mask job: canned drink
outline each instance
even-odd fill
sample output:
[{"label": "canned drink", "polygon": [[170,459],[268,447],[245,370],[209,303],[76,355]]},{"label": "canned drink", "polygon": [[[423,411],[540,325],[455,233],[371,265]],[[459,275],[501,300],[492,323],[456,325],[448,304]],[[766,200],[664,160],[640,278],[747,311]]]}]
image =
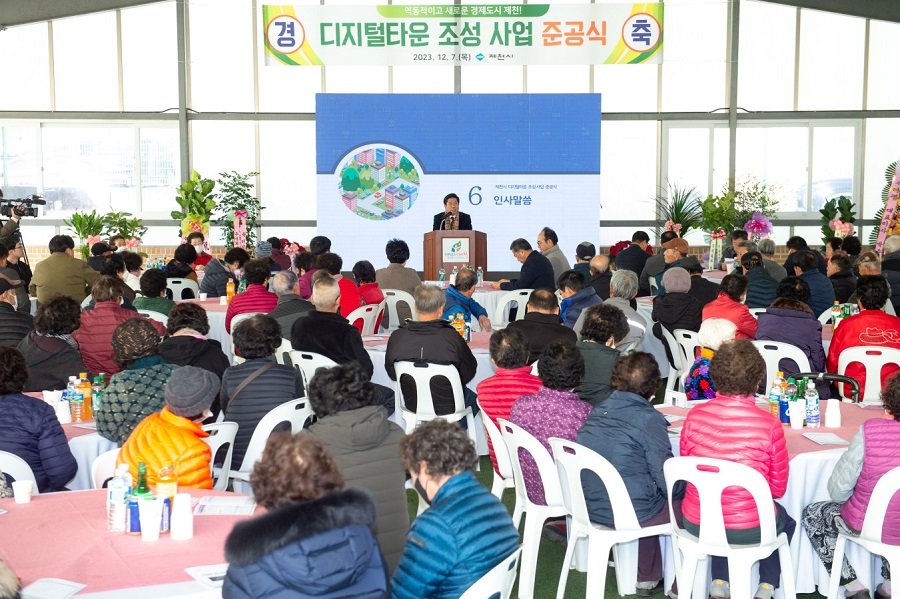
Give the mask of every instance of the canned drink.
[{"label": "canned drink", "polygon": [[779,419],[782,424],[790,424],[789,411],[788,413],[789,404],[788,400],[785,398],[783,396],[779,402]]},{"label": "canned drink", "polygon": [[125,533],[132,535],[140,535],[141,533],[138,499],[133,495],[128,498],[126,517],[126,524]]},{"label": "canned drink", "polygon": [[465,340],[467,343],[471,341],[471,327],[469,323],[465,323]]},{"label": "canned drink", "polygon": [[167,533],[170,531],[171,519],[171,499],[168,497],[164,497],[163,500],[161,520],[160,531],[162,533]]}]

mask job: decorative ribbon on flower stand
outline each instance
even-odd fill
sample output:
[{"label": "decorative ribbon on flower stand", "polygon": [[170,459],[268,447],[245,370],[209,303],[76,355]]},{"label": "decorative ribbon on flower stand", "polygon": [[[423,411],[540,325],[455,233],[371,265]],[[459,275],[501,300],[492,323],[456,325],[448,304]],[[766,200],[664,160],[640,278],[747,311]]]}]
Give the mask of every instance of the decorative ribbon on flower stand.
[{"label": "decorative ribbon on flower stand", "polygon": [[235,210],[234,213],[233,227],[234,235],[234,246],[239,248],[246,249],[247,239],[247,218],[248,214],[247,210]]},{"label": "decorative ribbon on flower stand", "polygon": [[895,172],[891,185],[880,225],[875,248],[875,252],[879,255],[883,255],[883,246],[886,239],[892,233],[892,229],[896,215],[898,202],[900,198],[900,167]]},{"label": "decorative ribbon on flower stand", "polygon": [[710,233],[710,244],[708,270],[715,270],[723,257],[723,249],[725,234],[725,230],[720,229]]}]

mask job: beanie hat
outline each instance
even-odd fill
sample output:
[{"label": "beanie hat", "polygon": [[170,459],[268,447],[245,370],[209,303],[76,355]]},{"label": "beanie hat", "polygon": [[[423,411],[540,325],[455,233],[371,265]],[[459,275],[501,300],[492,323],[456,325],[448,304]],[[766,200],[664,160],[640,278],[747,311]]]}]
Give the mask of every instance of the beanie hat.
[{"label": "beanie hat", "polygon": [[100,256],[108,252],[113,252],[117,249],[113,247],[102,241],[94,243],[91,247],[91,254],[94,256]]},{"label": "beanie hat", "polygon": [[256,244],[254,251],[256,258],[270,258],[272,254],[272,245],[265,241],[261,241]]},{"label": "beanie hat", "polygon": [[689,291],[691,286],[690,274],[684,268],[678,267],[674,267],[666,270],[663,275],[662,280],[663,285],[667,293],[685,293]]},{"label": "beanie hat", "polygon": [[160,335],[148,319],[142,318],[132,318],[120,324],[115,330],[112,337],[112,345],[117,362],[121,364],[126,364],[134,360],[154,354],[160,342]]},{"label": "beanie hat", "polygon": [[209,408],[220,389],[220,382],[218,376],[207,370],[192,366],[182,366],[173,371],[165,387],[165,399],[170,411],[177,416],[192,417],[199,415]]}]

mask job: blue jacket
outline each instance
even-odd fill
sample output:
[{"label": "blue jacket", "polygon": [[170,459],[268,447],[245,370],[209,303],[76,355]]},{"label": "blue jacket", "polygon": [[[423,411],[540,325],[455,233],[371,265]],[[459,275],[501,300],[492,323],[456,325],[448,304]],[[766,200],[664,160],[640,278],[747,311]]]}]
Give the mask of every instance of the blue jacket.
[{"label": "blue jacket", "polygon": [[574,328],[576,322],[582,311],[594,305],[604,302],[597,294],[596,290],[591,286],[587,286],[572,296],[563,300],[560,305],[560,320],[567,328]]},{"label": "blue jacket", "polygon": [[487,311],[477,302],[458,291],[453,284],[447,287],[445,295],[445,308],[442,314],[442,319],[447,320],[452,320],[455,314],[462,313],[465,321],[470,322],[472,315],[477,319],[483,316],[488,316]]},{"label": "blue jacket", "polygon": [[375,520],[375,507],[368,495],[354,488],[331,493],[312,501],[285,504],[253,519],[236,524],[226,541],[225,554],[229,567],[223,585],[224,599],[253,598],[279,599],[338,598],[382,599],[390,596],[390,580],[377,543],[371,530]]},{"label": "blue jacket", "polygon": [[777,293],[778,283],[763,267],[749,269],[746,273],[748,282],[746,304],[748,308],[768,308],[775,298]]},{"label": "blue jacket", "polygon": [[808,283],[810,290],[810,296],[809,305],[813,312],[813,315],[817,318],[827,309],[832,308],[835,298],[834,287],[826,276],[816,270],[801,273],[800,278]]},{"label": "blue jacket", "polygon": [[[612,463],[622,477],[639,521],[650,519],[666,506],[667,494],[662,464],[673,455],[665,417],[645,399],[633,393],[616,390],[602,403],[595,407],[577,435],[577,442],[595,451]],[[613,526],[612,508],[609,497],[604,487],[595,475],[585,475],[583,485],[591,521],[608,526]]]},{"label": "blue jacket", "polygon": [[0,395],[0,450],[15,454],[29,464],[36,480],[38,489],[41,493],[64,490],[66,483],[74,477],[77,471],[77,464],[70,450],[67,439],[53,409],[44,401],[21,394]]},{"label": "blue jacket", "polygon": [[470,586],[514,551],[519,545],[519,536],[505,507],[477,480],[472,472],[466,471],[452,477],[442,486],[434,497],[431,507],[420,515],[411,526],[405,550],[393,579],[393,598],[398,599],[456,599]]}]

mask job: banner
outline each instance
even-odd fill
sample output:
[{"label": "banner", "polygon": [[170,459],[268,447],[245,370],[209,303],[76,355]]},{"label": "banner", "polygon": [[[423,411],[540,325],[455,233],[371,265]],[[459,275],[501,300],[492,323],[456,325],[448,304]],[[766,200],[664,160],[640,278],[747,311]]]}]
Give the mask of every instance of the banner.
[{"label": "banner", "polygon": [[266,63],[298,66],[363,65],[412,65],[421,64],[454,65],[494,64],[518,65],[565,64],[571,65],[660,63],[662,58],[663,26],[663,3],[622,4],[478,4],[323,6],[264,5],[262,21]]},{"label": "banner", "polygon": [[898,200],[900,200],[900,161],[898,161],[885,206],[875,247],[875,251],[878,255],[882,255],[884,242],[895,223]]}]

